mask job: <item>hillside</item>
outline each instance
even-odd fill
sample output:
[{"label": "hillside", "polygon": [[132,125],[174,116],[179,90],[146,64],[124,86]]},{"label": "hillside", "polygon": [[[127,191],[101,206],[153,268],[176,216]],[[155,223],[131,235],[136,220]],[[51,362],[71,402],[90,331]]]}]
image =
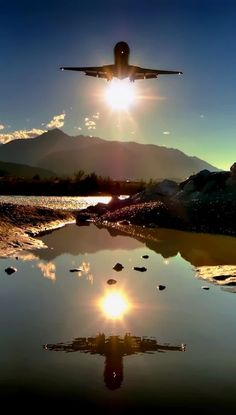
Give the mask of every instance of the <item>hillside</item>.
[{"label": "hillside", "polygon": [[218,169],[197,157],[191,157],[178,150],[155,145],[145,144],[140,144],[133,142],[124,142],[104,140],[96,137],[81,136],[73,137],[69,136],[60,130],[54,129],[32,139],[22,140],[15,140],[1,146],[0,149],[0,160],[7,162],[22,163],[54,171],[58,175],[69,175],[79,170],[83,170],[87,173],[95,172],[97,174],[103,176],[109,176],[114,179],[147,180],[151,179],[170,178],[183,179],[196,172],[203,169],[216,170]]},{"label": "hillside", "polygon": [[48,178],[55,177],[55,173],[51,171],[42,168],[29,166],[24,164],[5,162],[0,161],[0,175],[1,177],[6,176],[12,176],[24,178],[28,178],[26,179],[32,178],[37,175],[42,179]]}]

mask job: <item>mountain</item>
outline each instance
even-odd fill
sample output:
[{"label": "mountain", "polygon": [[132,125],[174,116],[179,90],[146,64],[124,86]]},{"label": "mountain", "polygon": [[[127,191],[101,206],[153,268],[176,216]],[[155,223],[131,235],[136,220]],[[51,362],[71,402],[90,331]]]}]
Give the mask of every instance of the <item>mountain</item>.
[{"label": "mountain", "polygon": [[218,170],[217,168],[196,157],[191,157],[176,149],[168,148],[161,146],[131,142],[110,141],[95,137],[90,137],[81,135],[74,137],[68,135],[58,129],[54,129],[47,132],[36,138],[12,141],[0,147],[0,160],[9,162],[22,163],[54,171],[58,175],[70,175],[79,170],[83,170],[87,173],[95,172],[97,174],[103,176],[109,176],[115,179],[125,179],[136,180],[143,179],[147,180],[151,179],[169,178],[182,179],[203,169]]},{"label": "mountain", "polygon": [[34,167],[22,164],[4,162],[0,161],[0,177],[5,176],[12,176],[26,178],[32,178],[36,175],[39,175],[41,179],[42,178],[48,178],[55,177],[55,173],[51,171],[44,169],[36,167]]}]

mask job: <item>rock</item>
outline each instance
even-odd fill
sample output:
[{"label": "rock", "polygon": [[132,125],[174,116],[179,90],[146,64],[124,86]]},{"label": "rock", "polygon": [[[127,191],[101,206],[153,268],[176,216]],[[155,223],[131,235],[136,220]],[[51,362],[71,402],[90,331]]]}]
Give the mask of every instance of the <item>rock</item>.
[{"label": "rock", "polygon": [[69,270],[71,271],[69,272],[82,272],[82,270],[78,268],[74,268]]},{"label": "rock", "polygon": [[232,163],[234,164],[230,167],[231,178],[232,177],[236,178],[236,163]]},{"label": "rock", "polygon": [[165,289],[167,287],[165,285],[161,285],[161,284],[157,286],[157,289],[161,291]]},{"label": "rock", "polygon": [[[185,191],[189,192],[190,193],[192,191],[201,189],[205,184],[208,180],[210,175],[212,174],[209,170],[205,169],[203,170],[202,170],[196,174],[192,175],[186,180],[180,183],[179,187]],[[191,183],[191,184],[188,183],[192,182]],[[188,186],[188,187],[185,186],[189,185]]]},{"label": "rock", "polygon": [[116,263],[116,264],[113,268],[114,270],[118,272],[121,271],[122,271],[123,267],[124,268],[122,264],[118,263]]},{"label": "rock", "polygon": [[143,267],[133,267],[133,269],[140,272],[144,272],[147,271],[147,268]]},{"label": "rock", "polygon": [[205,290],[209,290],[209,287],[207,286],[202,286],[201,288]]},{"label": "rock", "polygon": [[92,214],[85,212],[78,212],[76,216],[76,224],[79,225],[82,223],[85,223],[92,218]]},{"label": "rock", "polygon": [[122,200],[118,198],[120,197],[116,196],[113,196],[110,201],[107,205],[107,208],[110,210],[115,210],[124,206],[128,204],[129,204],[129,200],[128,199],[124,199]]},{"label": "rock", "polygon": [[18,257],[15,257],[16,260],[18,260]]},{"label": "rock", "polygon": [[163,196],[166,196],[170,197],[174,195],[178,192],[179,188],[178,184],[174,181],[166,179],[156,185],[155,190],[155,192]]},{"label": "rock", "polygon": [[120,225],[130,225],[130,221],[126,220],[122,220],[117,223]]},{"label": "rock", "polygon": [[142,258],[147,259],[150,257],[147,255],[143,255]]},{"label": "rock", "polygon": [[107,282],[107,284],[112,285],[116,284],[118,282],[114,279],[108,279]]},{"label": "rock", "polygon": [[183,188],[184,192],[187,193],[191,193],[195,191],[196,191],[196,187],[194,182],[193,180],[189,180],[185,185]]},{"label": "rock", "polygon": [[5,272],[9,275],[13,274],[13,273],[17,272],[17,269],[14,267],[9,267],[5,269]]},{"label": "rock", "polygon": [[177,183],[176,182],[171,180],[166,179],[161,182],[148,187],[148,188],[141,192],[131,197],[130,200],[133,203],[137,203],[150,201],[159,200],[164,197],[172,197],[179,191],[179,187]]}]

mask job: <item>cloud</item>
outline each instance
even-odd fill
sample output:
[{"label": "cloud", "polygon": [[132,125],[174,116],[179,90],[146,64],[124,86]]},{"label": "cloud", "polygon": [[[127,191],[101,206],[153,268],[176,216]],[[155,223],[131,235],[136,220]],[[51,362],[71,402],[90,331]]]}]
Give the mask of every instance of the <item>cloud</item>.
[{"label": "cloud", "polygon": [[60,128],[64,126],[65,118],[66,114],[65,113],[61,113],[63,114],[55,115],[52,119],[47,125],[48,128]]},{"label": "cloud", "polygon": [[85,117],[84,119],[84,123],[85,127],[89,130],[95,130],[97,126],[97,121],[95,121],[100,119],[100,114],[101,113],[97,112],[96,113],[89,117]]},{"label": "cloud", "polygon": [[163,131],[163,134],[166,135],[170,135],[170,131]]},{"label": "cloud", "polygon": [[205,117],[204,114],[200,114],[200,118],[204,118]]},{"label": "cloud", "polygon": [[88,118],[85,118],[85,126],[86,126],[88,130],[95,130],[96,128],[96,122]]},{"label": "cloud", "polygon": [[46,130],[39,129],[35,128],[34,128],[30,130],[17,130],[10,133],[2,134],[0,134],[0,142],[4,144],[10,141],[17,139],[24,139],[33,138],[46,132]]},{"label": "cloud", "polygon": [[40,262],[37,265],[37,266],[41,271],[44,277],[51,280],[56,280],[56,276],[55,274],[56,268],[54,263],[50,262],[46,263]]},{"label": "cloud", "polygon": [[[35,128],[30,128],[32,129],[17,130],[7,133],[0,133],[0,142],[4,144],[16,139],[24,139],[33,138],[38,136],[48,131],[47,129]],[[63,126],[65,121],[65,119],[66,113],[61,113],[63,114],[55,115],[52,119],[48,124],[42,123],[41,122],[41,126],[45,128],[45,126],[48,128],[59,128]],[[0,123],[0,131],[4,129],[5,128],[4,124]],[[10,125],[7,125],[8,128],[10,128]]]}]

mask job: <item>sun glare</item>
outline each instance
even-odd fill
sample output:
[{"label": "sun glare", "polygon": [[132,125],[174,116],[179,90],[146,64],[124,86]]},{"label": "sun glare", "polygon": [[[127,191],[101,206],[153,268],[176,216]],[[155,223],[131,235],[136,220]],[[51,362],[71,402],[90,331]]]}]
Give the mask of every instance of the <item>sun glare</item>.
[{"label": "sun glare", "polygon": [[131,106],[135,103],[136,97],[136,92],[134,84],[129,81],[129,79],[120,80],[116,79],[114,79],[109,83],[108,87],[105,92],[105,100],[108,105],[114,110],[119,111],[128,110],[130,106]]},{"label": "sun glare", "polygon": [[103,312],[107,318],[114,319],[121,319],[128,310],[129,308],[129,304],[127,300],[123,294],[119,292],[113,292],[105,295],[106,296],[102,298],[100,305]]}]

